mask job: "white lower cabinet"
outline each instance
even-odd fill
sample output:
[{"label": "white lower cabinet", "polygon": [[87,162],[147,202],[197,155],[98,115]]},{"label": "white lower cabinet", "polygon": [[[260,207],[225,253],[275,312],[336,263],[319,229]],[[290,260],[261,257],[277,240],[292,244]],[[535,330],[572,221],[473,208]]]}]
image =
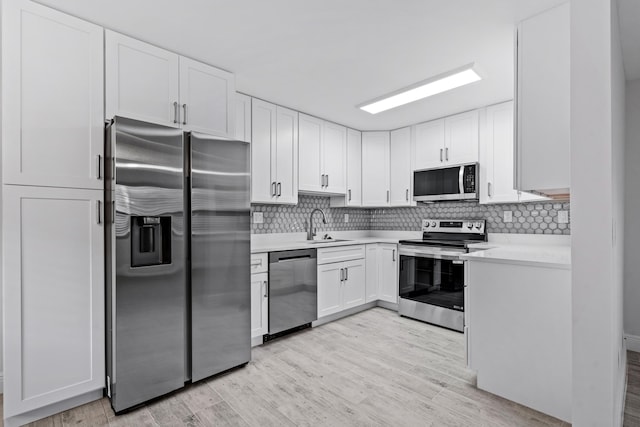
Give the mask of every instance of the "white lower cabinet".
[{"label": "white lower cabinet", "polygon": [[379,257],[378,273],[379,283],[379,300],[385,301],[391,303],[397,304],[398,300],[398,252],[396,244],[391,244],[383,243],[378,245]]},{"label": "white lower cabinet", "polygon": [[103,191],[4,185],[2,218],[4,259],[3,264],[5,340],[5,374],[4,415],[7,419],[25,414],[40,408],[101,390],[105,385],[105,335]]},{"label": "white lower cabinet", "polygon": [[368,244],[366,247],[366,296],[365,298],[367,303],[378,300],[379,291],[378,288],[379,278],[378,267],[379,263],[378,258],[378,244]]},{"label": "white lower cabinet", "polygon": [[268,273],[264,272],[264,273],[251,274],[251,337],[254,338],[262,337],[263,335],[268,333]]},{"label": "white lower cabinet", "polygon": [[[365,303],[366,297],[365,257],[358,259],[354,259],[346,261],[321,264],[317,266],[318,278],[318,319],[351,308],[359,306]],[[327,259],[323,255],[322,250],[318,250],[318,260]]]}]

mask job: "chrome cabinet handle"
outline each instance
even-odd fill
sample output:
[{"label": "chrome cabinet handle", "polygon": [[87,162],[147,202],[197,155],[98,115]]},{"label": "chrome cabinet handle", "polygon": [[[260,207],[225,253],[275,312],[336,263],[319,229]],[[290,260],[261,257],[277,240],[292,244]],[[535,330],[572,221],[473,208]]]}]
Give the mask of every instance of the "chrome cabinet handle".
[{"label": "chrome cabinet handle", "polygon": [[326,183],[325,187],[328,187],[329,185],[329,176],[327,173],[326,178]]},{"label": "chrome cabinet handle", "polygon": [[272,188],[272,197],[275,197],[277,194],[277,186],[276,182],[272,182],[271,186]]},{"label": "chrome cabinet handle", "polygon": [[263,281],[263,290],[264,288],[263,294],[264,298],[268,298],[267,285],[267,281]]},{"label": "chrome cabinet handle", "polygon": [[440,152],[440,160],[442,163],[443,159],[443,150],[441,147]]},{"label": "chrome cabinet handle", "polygon": [[187,124],[187,104],[183,104],[182,107],[183,107],[184,115],[182,124],[185,125]]},{"label": "chrome cabinet handle", "polygon": [[344,278],[344,270],[342,267],[340,270],[340,281],[343,282]]},{"label": "chrome cabinet handle", "polygon": [[449,160],[448,155],[448,147],[446,147],[445,150],[445,160],[447,161]]},{"label": "chrome cabinet handle", "polygon": [[99,200],[97,201],[96,202],[96,222],[97,224],[101,224],[102,223],[101,216],[101,201]]},{"label": "chrome cabinet handle", "polygon": [[491,182],[489,182],[487,183],[488,189],[487,188],[488,196],[489,197],[491,197],[492,196],[491,191],[492,190],[491,186]]},{"label": "chrome cabinet handle", "polygon": [[348,192],[348,201],[351,201],[352,199],[351,189],[349,189]]},{"label": "chrome cabinet handle", "polygon": [[406,201],[409,201],[409,189],[406,189]]},{"label": "chrome cabinet handle", "polygon": [[325,185],[325,176],[323,173],[321,176],[321,187],[324,187]]},{"label": "chrome cabinet handle", "polygon": [[174,119],[173,123],[176,124],[180,123],[179,122],[179,113],[178,108],[179,110],[179,106],[178,102],[174,102],[173,104],[174,108]]},{"label": "chrome cabinet handle", "polygon": [[101,155],[97,155],[96,158],[96,171],[97,179],[100,180],[103,178],[102,175],[102,157]]},{"label": "chrome cabinet handle", "polygon": [[391,191],[387,190],[387,194],[386,201],[389,202],[390,200],[390,192]]},{"label": "chrome cabinet handle", "polygon": [[262,259],[257,259],[256,261],[252,262],[251,261],[251,266],[261,266],[262,264]]},{"label": "chrome cabinet handle", "polygon": [[345,270],[345,281],[349,280],[348,279],[348,268],[343,269]]},{"label": "chrome cabinet handle", "polygon": [[282,185],[279,181],[279,183],[277,183],[277,195],[279,198],[282,194],[281,189],[282,189]]},{"label": "chrome cabinet handle", "polygon": [[392,261],[395,262],[396,260],[396,255],[395,257],[396,250],[394,250],[396,249],[392,250]]}]

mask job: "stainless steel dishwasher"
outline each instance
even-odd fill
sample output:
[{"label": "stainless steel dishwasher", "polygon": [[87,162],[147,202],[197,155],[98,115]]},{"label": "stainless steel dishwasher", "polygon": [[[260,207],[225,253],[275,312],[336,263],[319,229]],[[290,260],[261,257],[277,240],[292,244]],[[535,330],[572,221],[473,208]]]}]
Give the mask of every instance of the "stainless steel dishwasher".
[{"label": "stainless steel dishwasher", "polygon": [[269,252],[269,334],[264,337],[265,341],[279,336],[292,330],[296,330],[311,326],[311,322],[317,320],[317,258],[316,249],[305,249],[301,250]]}]

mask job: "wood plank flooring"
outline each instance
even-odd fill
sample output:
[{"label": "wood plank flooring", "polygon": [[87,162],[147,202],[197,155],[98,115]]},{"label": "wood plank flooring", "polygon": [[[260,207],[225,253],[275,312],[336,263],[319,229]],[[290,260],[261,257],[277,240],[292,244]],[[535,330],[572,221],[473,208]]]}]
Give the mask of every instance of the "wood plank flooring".
[{"label": "wood plank flooring", "polygon": [[[34,426],[291,426],[563,426],[568,424],[533,410],[477,389],[474,375],[464,367],[464,335],[398,316],[396,312],[376,308],[254,348],[252,361],[244,368],[197,384],[125,415],[115,417],[106,398],[30,424]],[[638,362],[638,390],[640,394],[640,362]],[[632,414],[640,420],[640,410]]]},{"label": "wood plank flooring", "polygon": [[627,354],[627,385],[625,405],[624,421],[623,425],[626,427],[640,427],[640,353],[628,351]]}]

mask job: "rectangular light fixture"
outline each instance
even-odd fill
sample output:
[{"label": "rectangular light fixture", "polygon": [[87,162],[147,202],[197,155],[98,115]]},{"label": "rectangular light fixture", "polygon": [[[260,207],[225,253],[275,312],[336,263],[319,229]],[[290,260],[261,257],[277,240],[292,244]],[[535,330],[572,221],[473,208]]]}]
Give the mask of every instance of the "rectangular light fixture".
[{"label": "rectangular light fixture", "polygon": [[437,94],[481,80],[481,78],[473,69],[474,63],[456,69],[436,76],[395,92],[357,106],[359,108],[372,114],[375,114]]}]

